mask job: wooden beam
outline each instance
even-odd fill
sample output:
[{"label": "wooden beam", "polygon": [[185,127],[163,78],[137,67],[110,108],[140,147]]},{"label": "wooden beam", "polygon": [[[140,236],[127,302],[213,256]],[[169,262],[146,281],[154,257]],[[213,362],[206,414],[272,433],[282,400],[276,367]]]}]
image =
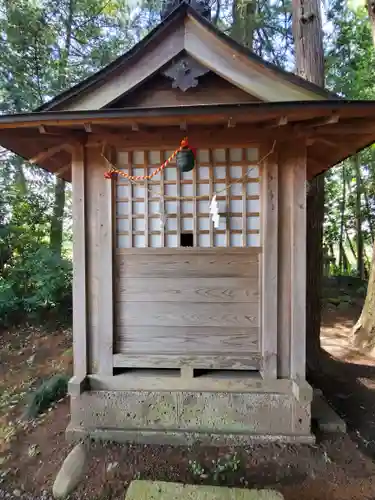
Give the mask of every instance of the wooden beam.
[{"label": "wooden beam", "polygon": [[41,152],[37,155],[29,160],[31,164],[37,164],[53,156],[63,150],[72,150],[72,149],[74,145],[70,143],[63,143],[50,148],[46,150]]},{"label": "wooden beam", "polygon": [[70,163],[63,166],[53,173],[58,177],[59,177],[63,175],[65,173],[71,168],[71,164]]},{"label": "wooden beam", "polygon": [[87,373],[87,303],[86,280],[86,221],[85,198],[85,186],[86,164],[84,147],[80,146],[73,149],[72,162],[72,198],[73,232],[73,345],[74,375],[79,380],[83,380]]},{"label": "wooden beam", "polygon": [[288,117],[286,116],[280,116],[282,117],[278,118],[277,119],[263,125],[262,128],[266,129],[269,128],[275,128],[282,127],[288,124],[289,122]]},{"label": "wooden beam", "polygon": [[[290,139],[291,135],[294,137],[304,137],[308,134],[287,125],[278,129],[260,129],[253,126],[240,126],[237,124],[236,128],[218,127],[199,127],[189,128],[189,140],[196,147],[202,147],[206,148],[215,147],[221,147],[225,144],[229,144],[233,147],[237,146],[242,147],[244,143],[248,144],[250,138],[254,143],[277,139],[284,140]],[[101,143],[105,141],[116,146],[126,149],[135,150],[139,148],[160,147],[161,142],[165,148],[177,148],[182,138],[180,128],[169,127],[168,129],[160,131],[155,130],[154,133],[141,131],[131,137],[122,134],[108,133],[93,134],[89,138],[89,143]]]},{"label": "wooden beam", "polygon": [[332,114],[326,117],[319,118],[315,118],[301,122],[305,125],[309,127],[323,127],[327,125],[330,125],[338,123],[340,118],[339,114],[335,113],[332,113]]}]

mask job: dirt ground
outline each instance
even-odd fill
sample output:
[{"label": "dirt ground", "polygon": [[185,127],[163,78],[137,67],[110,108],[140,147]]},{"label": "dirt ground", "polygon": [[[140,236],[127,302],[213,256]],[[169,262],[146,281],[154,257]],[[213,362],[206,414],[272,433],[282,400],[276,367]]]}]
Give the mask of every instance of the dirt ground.
[{"label": "dirt ground", "polygon": [[[188,482],[203,482],[215,484],[216,480],[209,471],[219,456],[238,454],[239,468],[220,480],[221,484],[243,487],[271,487],[283,493],[286,500],[334,500],[375,499],[375,362],[349,347],[347,339],[351,327],[358,314],[358,308],[352,307],[343,312],[338,309],[325,311],[321,337],[322,345],[331,356],[327,358],[325,372],[317,382],[326,396],[348,424],[348,434],[340,436],[317,436],[317,445],[310,446],[257,445],[247,449],[222,449],[204,447],[180,448],[153,446],[128,446],[91,444],[86,476],[72,498],[105,500],[124,499],[126,488],[132,479],[138,478]],[[24,408],[26,393],[42,379],[56,372],[71,373],[71,331],[47,332],[30,328],[9,332],[0,332],[0,497],[13,498],[48,498],[56,475],[60,466],[70,449],[64,434],[69,418],[69,407],[66,399],[28,426],[21,418]],[[205,468],[207,477],[202,478],[193,473],[188,461],[195,461]]]}]

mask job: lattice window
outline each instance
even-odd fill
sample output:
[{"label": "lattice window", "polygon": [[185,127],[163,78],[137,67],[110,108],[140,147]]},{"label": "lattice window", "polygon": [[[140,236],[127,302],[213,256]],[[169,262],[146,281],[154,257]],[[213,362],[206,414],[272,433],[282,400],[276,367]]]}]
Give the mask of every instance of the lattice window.
[{"label": "lattice window", "polygon": [[[230,149],[200,149],[197,153],[197,165],[191,172],[181,173],[173,162],[160,174],[150,180],[139,183],[130,183],[122,177],[117,178],[116,201],[117,248],[166,247],[172,248],[181,246],[181,233],[192,233],[193,247],[233,247],[260,246],[260,185],[257,148],[232,148]],[[118,151],[117,167],[134,175],[146,175],[150,173],[169,157],[172,151],[154,151]],[[209,205],[214,193],[217,193],[220,216],[220,227],[215,229],[209,215]]]}]

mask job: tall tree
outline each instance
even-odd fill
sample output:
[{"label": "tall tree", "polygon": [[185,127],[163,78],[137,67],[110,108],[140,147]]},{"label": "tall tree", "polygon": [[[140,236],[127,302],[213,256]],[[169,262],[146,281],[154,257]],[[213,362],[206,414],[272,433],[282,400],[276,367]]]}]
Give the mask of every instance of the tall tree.
[{"label": "tall tree", "polygon": [[370,21],[372,33],[373,41],[375,47],[375,1],[373,0],[367,0],[367,5],[368,13]]},{"label": "tall tree", "polygon": [[[375,245],[374,243],[370,274],[365,302],[360,316],[352,332],[352,341],[355,346],[368,351],[373,351],[375,347]],[[373,45],[375,49],[375,0],[367,0],[367,9],[372,33]]]},{"label": "tall tree", "polygon": [[[324,215],[324,176],[320,175],[309,183],[307,195],[307,300],[306,308],[307,326],[307,360],[310,367],[316,365],[320,351],[321,298],[321,282],[323,271],[323,248],[322,244]],[[320,4],[320,0],[292,0],[293,20],[292,24],[296,57],[296,72],[304,78],[322,87],[324,86],[324,59],[322,26]]]},{"label": "tall tree", "polygon": [[231,35],[236,41],[249,48],[252,49],[254,44],[254,37],[256,26],[256,16],[257,4],[256,0],[233,0],[232,11],[232,22]]}]

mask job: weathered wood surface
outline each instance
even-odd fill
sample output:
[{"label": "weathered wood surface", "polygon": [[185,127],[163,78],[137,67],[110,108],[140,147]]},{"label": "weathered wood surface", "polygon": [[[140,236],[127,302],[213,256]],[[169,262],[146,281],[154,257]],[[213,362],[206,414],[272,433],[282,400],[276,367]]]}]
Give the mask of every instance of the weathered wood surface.
[{"label": "weathered wood surface", "polygon": [[122,302],[119,308],[117,321],[119,325],[126,325],[129,327],[150,325],[155,326],[202,327],[226,327],[230,328],[241,327],[249,327],[259,326],[259,308],[258,304],[244,303],[245,304],[213,303],[190,303],[188,304],[172,302],[149,302],[146,308],[143,302],[135,303]]},{"label": "weathered wood surface", "polygon": [[258,339],[259,327],[241,328],[233,328],[228,333],[228,328],[224,327],[205,327],[203,326],[198,328],[169,326],[168,327],[152,326],[143,326],[123,327],[119,326],[117,329],[116,342],[116,352],[122,352],[145,353],[150,352],[162,354],[179,352],[184,353],[187,348],[190,352],[211,354],[213,352],[218,352],[224,354],[228,352],[236,352],[243,349],[249,352],[254,352],[258,351]]},{"label": "weathered wood surface", "polygon": [[298,149],[294,149],[291,161],[293,166],[292,185],[291,239],[291,330],[290,334],[291,338],[291,350],[290,370],[292,379],[304,379],[306,375],[306,369],[305,365],[306,361],[306,148],[304,144],[300,144]]},{"label": "weathered wood surface", "polygon": [[156,301],[179,302],[224,302],[235,303],[250,302],[259,303],[258,278],[220,278],[210,277],[182,278],[178,280],[170,277],[166,278],[159,277],[150,279],[149,277],[130,278],[126,276],[118,279],[117,286],[117,300],[120,302],[151,302]]},{"label": "weathered wood surface", "polygon": [[86,211],[87,223],[86,227],[87,255],[88,299],[89,312],[88,316],[90,332],[89,344],[91,369],[94,374],[98,372],[104,375],[112,373],[113,339],[113,327],[114,323],[113,312],[114,307],[113,286],[113,245],[112,187],[111,182],[104,182],[103,177],[105,172],[109,167],[101,155],[101,147],[94,148],[87,148],[87,160],[89,167],[90,175],[87,175],[86,184]]},{"label": "weathered wood surface", "polygon": [[[262,185],[262,219],[263,223],[262,234],[263,238],[262,245],[266,251],[262,254],[262,321],[261,350],[263,358],[263,376],[266,378],[277,378],[277,331],[278,327],[277,322],[278,300],[277,296],[278,290],[278,233],[279,229],[278,224],[278,160],[277,153],[273,152],[267,159],[263,168]],[[262,150],[262,156],[266,156],[272,150],[270,143]],[[281,226],[280,231],[283,230]]]},{"label": "weathered wood surface", "polygon": [[181,51],[184,45],[184,29],[182,25],[169,33],[158,45],[150,46],[148,51],[142,60],[134,63],[124,71],[111,72],[111,78],[103,81],[90,92],[77,95],[69,104],[64,107],[64,110],[80,110],[99,109],[119,98],[127,91],[141,83],[151,74],[156,72],[160,69]]},{"label": "weathered wood surface", "polygon": [[[259,300],[259,249],[172,249],[162,248],[158,249],[134,249],[117,253],[116,316],[115,352],[122,355],[121,366],[138,367],[179,367],[184,359],[197,358],[197,368],[207,368],[211,367],[233,369],[237,366],[253,370],[259,366],[259,327],[260,323]],[[254,354],[258,361],[254,364]]]},{"label": "weathered wood surface", "polygon": [[292,194],[292,167],[289,160],[288,154],[288,149],[284,148],[279,152],[279,201],[278,222],[279,228],[283,228],[278,233],[278,309],[277,313],[278,321],[278,366],[277,368],[279,377],[290,377],[290,348],[291,312],[291,251],[290,247],[291,243],[291,220],[290,216],[291,212]]},{"label": "weathered wood surface", "polygon": [[261,367],[261,355],[258,353],[250,353],[244,352],[240,355],[236,353],[227,353],[225,356],[214,352],[209,355],[188,354],[184,353],[152,354],[136,354],[128,353],[118,353],[113,356],[113,364],[115,368],[163,368],[167,369],[180,368],[185,365],[198,369],[235,370],[259,370]]},{"label": "weathered wood surface", "polygon": [[171,81],[159,75],[151,79],[119,100],[118,107],[154,107],[190,105],[225,104],[249,102],[258,101],[258,99],[236,87],[213,73],[211,73],[199,79],[198,86],[186,92],[182,92],[178,89],[171,88]]},{"label": "weathered wood surface", "polygon": [[238,256],[216,253],[204,255],[201,251],[194,253],[182,255],[178,253],[163,254],[153,253],[152,251],[148,254],[141,254],[137,255],[129,254],[118,254],[117,259],[117,276],[121,277],[125,276],[134,278],[143,277],[179,278],[184,277],[249,277],[253,278],[259,276],[258,263],[258,257],[251,253]]},{"label": "weathered wood surface", "polygon": [[73,240],[73,324],[74,339],[73,342],[74,364],[74,374],[79,380],[86,376],[88,367],[87,364],[87,302],[86,279],[86,249],[85,245],[86,223],[85,196],[85,182],[86,172],[85,151],[83,146],[75,148],[72,155],[72,179],[73,183],[72,204],[73,228],[74,235]]}]

